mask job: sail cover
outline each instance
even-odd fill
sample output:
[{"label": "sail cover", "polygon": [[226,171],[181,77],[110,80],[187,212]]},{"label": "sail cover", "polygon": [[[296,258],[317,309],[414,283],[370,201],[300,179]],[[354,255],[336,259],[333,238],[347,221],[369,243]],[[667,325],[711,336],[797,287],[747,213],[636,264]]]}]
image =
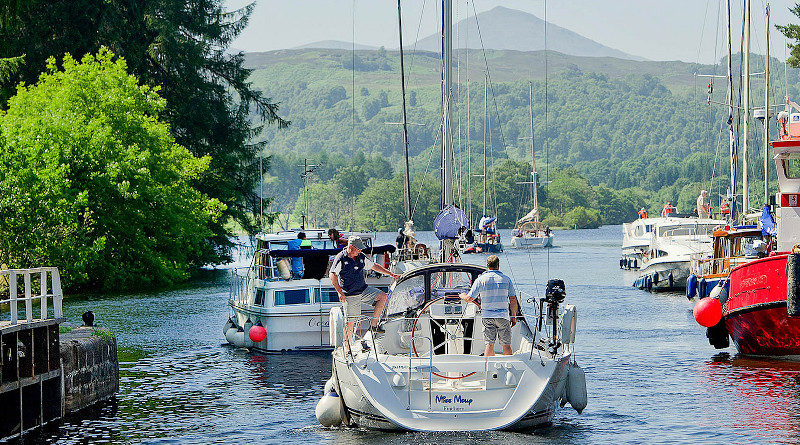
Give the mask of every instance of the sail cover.
[{"label": "sail cover", "polygon": [[517,223],[520,224],[530,221],[532,221],[538,218],[538,208],[533,208],[531,211],[520,219],[519,219]]},{"label": "sail cover", "polygon": [[448,239],[458,239],[458,230],[462,227],[469,228],[469,223],[463,211],[459,208],[453,205],[448,205],[438,214],[434,221],[434,232],[439,240]]}]

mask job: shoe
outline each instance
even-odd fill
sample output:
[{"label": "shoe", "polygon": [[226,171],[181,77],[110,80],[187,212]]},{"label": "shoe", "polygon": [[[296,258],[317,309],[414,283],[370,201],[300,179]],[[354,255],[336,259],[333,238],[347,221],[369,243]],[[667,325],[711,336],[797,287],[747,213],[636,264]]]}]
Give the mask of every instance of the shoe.
[{"label": "shoe", "polygon": [[376,333],[377,334],[381,334],[385,333],[385,331],[383,327],[377,326],[371,326],[370,328],[372,332]]}]

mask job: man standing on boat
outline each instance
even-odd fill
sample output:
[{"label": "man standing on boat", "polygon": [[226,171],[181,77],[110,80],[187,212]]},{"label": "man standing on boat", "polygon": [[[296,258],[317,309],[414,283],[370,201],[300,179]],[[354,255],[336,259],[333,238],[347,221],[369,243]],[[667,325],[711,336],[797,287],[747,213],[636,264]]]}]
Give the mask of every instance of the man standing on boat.
[{"label": "man standing on boat", "polygon": [[334,257],[330,271],[330,279],[344,307],[347,323],[347,336],[351,339],[353,323],[361,316],[362,303],[370,303],[375,305],[372,321],[371,319],[370,328],[376,328],[380,316],[387,301],[387,294],[373,287],[367,285],[365,281],[365,272],[370,269],[382,274],[392,276],[395,280],[400,276],[395,274],[378,264],[362,253],[366,247],[359,236],[350,236],[346,247]]},{"label": "man standing on boat", "polygon": [[484,357],[495,356],[494,345],[497,340],[502,345],[503,355],[512,355],[511,342],[511,328],[515,325],[518,311],[518,304],[514,287],[510,278],[499,271],[499,259],[497,255],[490,255],[487,259],[487,266],[488,270],[483,273],[474,281],[468,294],[461,294],[462,299],[473,303],[480,299],[481,310],[483,319],[486,347]]},{"label": "man standing on boat", "polygon": [[697,199],[697,213],[699,218],[709,218],[710,210],[707,197],[707,190],[701,190],[700,194]]}]

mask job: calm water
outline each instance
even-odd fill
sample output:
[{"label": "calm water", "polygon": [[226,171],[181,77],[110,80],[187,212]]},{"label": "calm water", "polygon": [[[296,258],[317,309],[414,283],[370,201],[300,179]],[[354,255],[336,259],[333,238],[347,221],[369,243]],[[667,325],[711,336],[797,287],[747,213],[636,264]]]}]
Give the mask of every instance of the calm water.
[{"label": "calm water", "polygon": [[[118,335],[121,383],[117,401],[67,421],[27,442],[92,443],[287,443],[473,443],[489,441],[511,443],[763,443],[796,442],[800,436],[800,364],[738,358],[733,348],[720,353],[709,346],[703,332],[693,321],[689,302],[680,294],[649,294],[629,287],[634,277],[618,269],[620,228],[616,226],[590,230],[556,232],[556,247],[549,251],[549,275],[546,251],[518,252],[509,249],[502,257],[501,269],[511,273],[521,290],[540,295],[548,276],[566,280],[568,300],[579,309],[576,359],[586,371],[590,404],[581,416],[568,407],[559,411],[553,426],[526,434],[499,432],[464,434],[389,434],[358,430],[320,428],[312,412],[330,373],[330,359],[322,355],[259,356],[225,346],[221,330],[228,315],[226,271],[216,271],[182,289],[150,294],[71,298],[64,304],[69,323],[77,324],[83,311],[92,309],[101,325],[111,328]],[[470,256],[467,261],[483,262],[484,256]],[[380,239],[393,239],[394,234],[383,234]]]}]

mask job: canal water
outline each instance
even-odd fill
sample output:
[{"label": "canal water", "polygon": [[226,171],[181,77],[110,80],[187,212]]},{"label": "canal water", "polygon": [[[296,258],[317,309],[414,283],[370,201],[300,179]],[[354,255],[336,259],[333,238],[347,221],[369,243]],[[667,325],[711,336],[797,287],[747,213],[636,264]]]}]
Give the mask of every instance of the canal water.
[{"label": "canal water", "polygon": [[[501,257],[501,268],[514,278],[519,289],[540,296],[548,277],[566,280],[568,302],[579,308],[576,360],[586,370],[589,402],[582,416],[567,406],[558,412],[553,426],[524,433],[498,432],[445,434],[417,433],[382,433],[363,430],[321,428],[314,418],[314,408],[330,371],[330,359],[324,355],[259,355],[225,346],[221,328],[227,318],[228,283],[226,270],[211,271],[183,288],[156,293],[71,297],[64,304],[69,323],[78,324],[83,311],[94,310],[98,324],[114,330],[119,341],[120,391],[115,401],[84,413],[25,441],[29,442],[86,443],[472,443],[484,442],[523,443],[768,443],[797,442],[800,428],[800,364],[737,357],[734,348],[716,352],[707,342],[704,331],[692,320],[691,304],[680,294],[651,294],[632,288],[633,274],[618,269],[621,235],[619,225],[592,230],[556,231],[554,249],[521,253],[510,248]],[[469,262],[484,262],[484,255],[466,256]],[[379,234],[379,239],[391,243],[395,234]]]}]

